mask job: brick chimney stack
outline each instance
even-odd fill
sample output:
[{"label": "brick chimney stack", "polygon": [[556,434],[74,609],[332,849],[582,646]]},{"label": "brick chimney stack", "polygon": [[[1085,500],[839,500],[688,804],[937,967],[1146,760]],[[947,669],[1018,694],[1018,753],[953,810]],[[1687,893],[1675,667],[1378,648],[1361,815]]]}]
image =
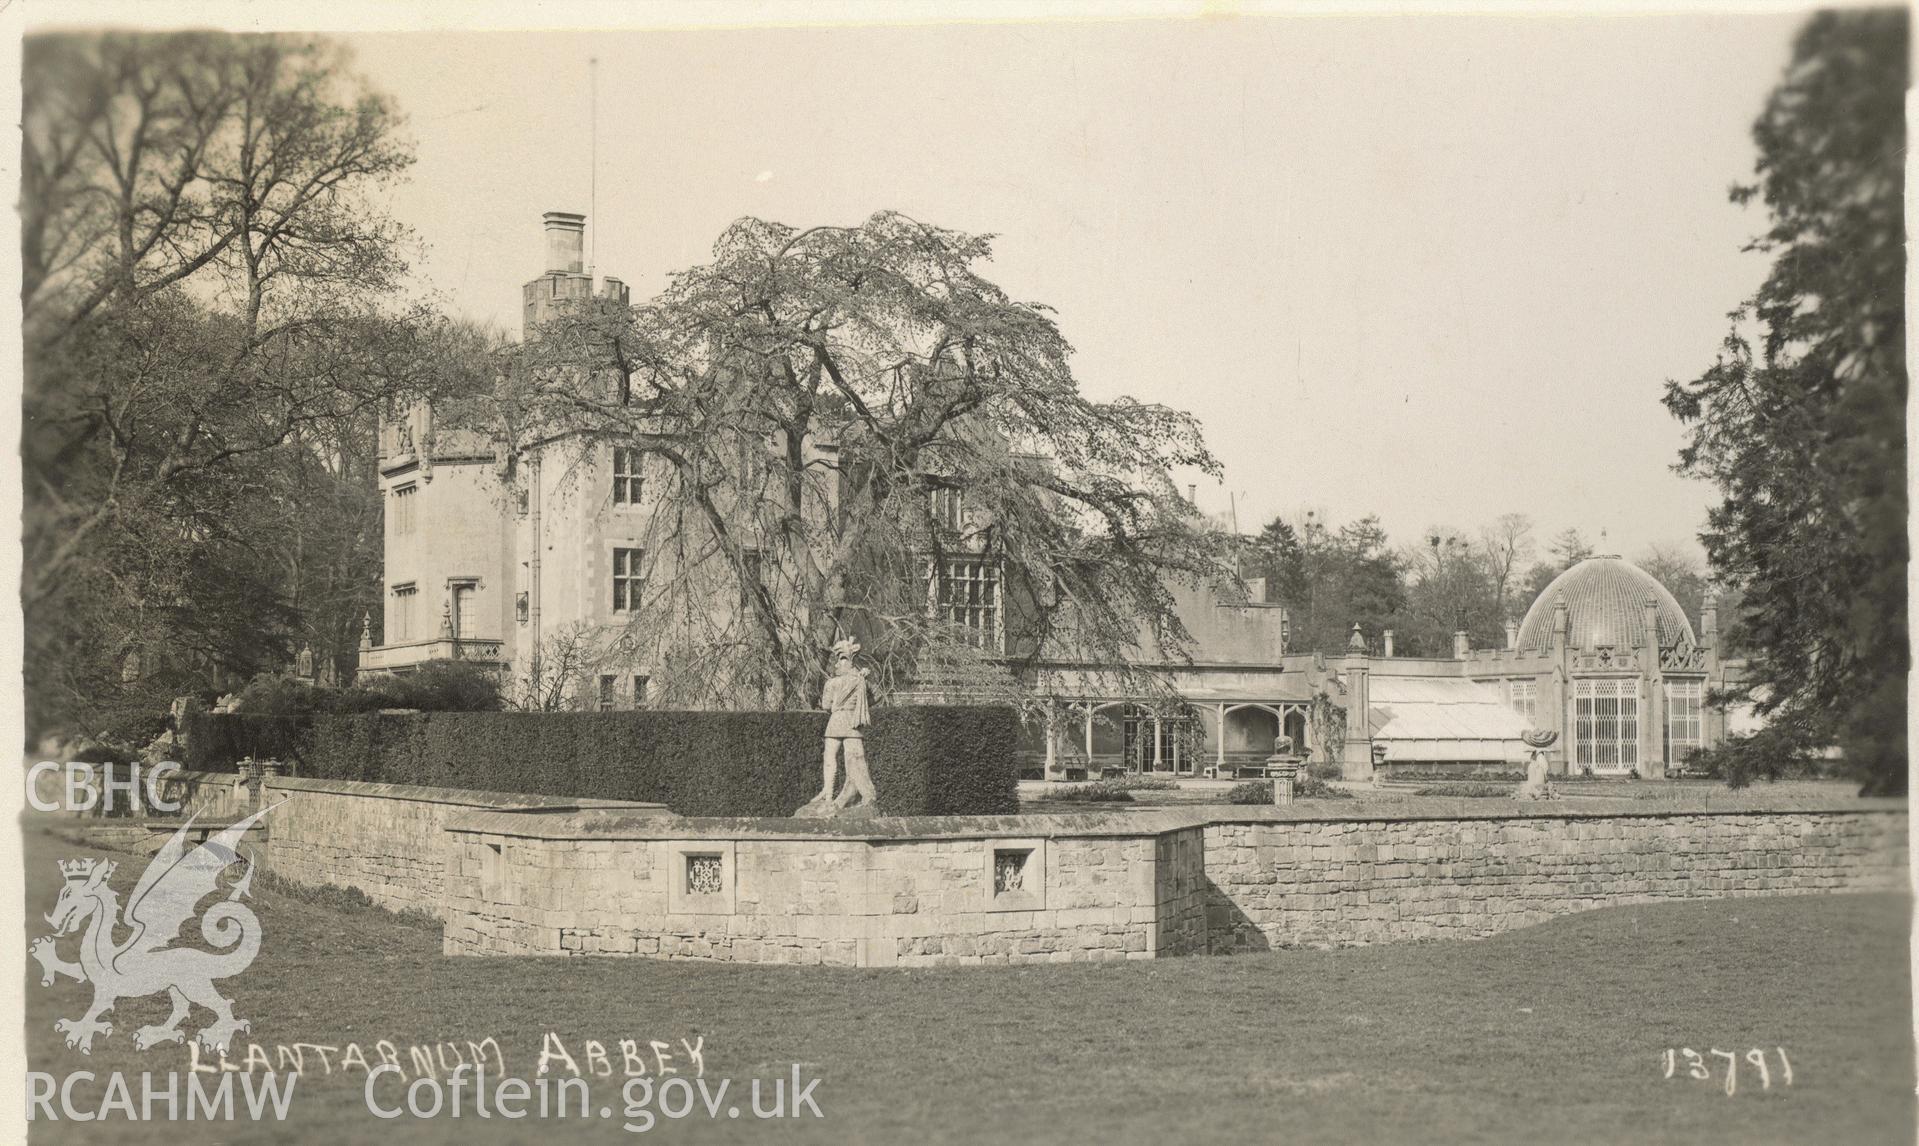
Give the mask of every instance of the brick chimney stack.
[{"label": "brick chimney stack", "polygon": [[585,216],[575,213],[551,211],[543,215],[546,245],[545,273],[582,274],[584,269],[583,244]]},{"label": "brick chimney stack", "polygon": [[[592,278],[583,269],[584,215],[569,212],[549,211],[543,217],[545,255],[544,268],[539,276],[523,285],[523,336],[532,340],[540,327],[569,305],[590,299],[594,293]],[[627,287],[609,278],[609,290],[616,288],[623,304]]]}]

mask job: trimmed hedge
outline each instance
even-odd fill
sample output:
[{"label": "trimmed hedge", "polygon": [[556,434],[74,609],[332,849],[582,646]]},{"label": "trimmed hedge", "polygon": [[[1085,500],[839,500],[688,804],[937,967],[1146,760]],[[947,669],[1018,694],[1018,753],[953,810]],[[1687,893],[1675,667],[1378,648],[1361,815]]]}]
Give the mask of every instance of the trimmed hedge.
[{"label": "trimmed hedge", "polygon": [[310,718],[296,715],[212,713],[202,710],[188,711],[184,722],[185,748],[181,762],[189,770],[232,773],[240,759],[288,760],[301,758],[308,741]]},{"label": "trimmed hedge", "polygon": [[[211,716],[194,726],[189,756],[209,762],[223,758],[228,769],[242,756],[295,760],[302,776],[573,797],[658,802],[688,816],[789,816],[820,790],[825,712],[681,712],[644,710],[603,713],[435,712],[316,715],[311,717]],[[1010,708],[991,706],[878,708],[865,743],[883,815],[1009,814],[1017,810],[1017,718]]]},{"label": "trimmed hedge", "polygon": [[[1009,706],[906,706],[873,710],[874,725],[866,733],[866,753],[882,813],[893,815],[1000,815],[1018,812],[1017,769],[1020,734],[1018,717]],[[807,799],[819,790],[817,760]],[[824,724],[812,743],[822,744]]]},{"label": "trimmed hedge", "polygon": [[587,798],[660,802],[685,815],[787,816],[816,792],[825,713],[693,713],[641,711],[612,713],[477,713],[357,714],[314,717],[310,744],[298,767],[305,776]]}]

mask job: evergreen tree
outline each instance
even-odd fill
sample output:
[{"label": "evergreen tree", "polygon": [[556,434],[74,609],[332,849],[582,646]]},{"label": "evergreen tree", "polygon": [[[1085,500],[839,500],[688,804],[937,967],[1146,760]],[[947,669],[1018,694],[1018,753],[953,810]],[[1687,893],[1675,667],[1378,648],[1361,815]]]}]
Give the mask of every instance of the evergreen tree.
[{"label": "evergreen tree", "polygon": [[1735,781],[1836,743],[1872,793],[1905,790],[1907,645],[1903,193],[1905,138],[1902,98],[1908,79],[1908,15],[1902,10],[1819,13],[1800,32],[1788,70],[1752,131],[1759,150],[1755,182],[1732,190],[1734,202],[1763,201],[1770,224],[1752,247],[1774,255],[1771,272],[1757,293],[1732,314],[1733,326],[1714,365],[1696,380],[1669,383],[1664,403],[1691,430],[1677,469],[1715,482],[1723,496],[1702,536],[1714,570],[1744,594],[1744,622],[1752,656],[1744,691],[1770,723],[1761,735],[1727,746],[1725,762]]}]

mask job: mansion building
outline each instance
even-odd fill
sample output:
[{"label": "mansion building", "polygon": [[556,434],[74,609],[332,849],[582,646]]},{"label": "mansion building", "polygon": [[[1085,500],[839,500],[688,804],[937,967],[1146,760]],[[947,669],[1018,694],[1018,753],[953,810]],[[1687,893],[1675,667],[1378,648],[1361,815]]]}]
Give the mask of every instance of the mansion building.
[{"label": "mansion building", "polygon": [[[1508,770],[1523,764],[1529,728],[1559,733],[1549,755],[1553,772],[1654,778],[1725,736],[1725,715],[1705,702],[1727,679],[1711,596],[1696,623],[1657,579],[1616,556],[1597,556],[1566,570],[1542,592],[1499,649],[1474,649],[1460,632],[1448,658],[1396,657],[1391,633],[1354,632],[1339,656],[1293,652],[1284,603],[1268,603],[1261,582],[1169,587],[1192,643],[1180,658],[1160,653],[1152,634],[1142,632],[1134,671],[1048,658],[1046,649],[1022,649],[1023,689],[1044,700],[1045,717],[1029,721],[1023,758],[1031,774],[1060,778],[1118,770],[1219,776],[1267,758],[1282,735],[1315,760],[1337,762],[1348,780],[1399,770]],[[606,445],[563,459],[550,447],[511,448],[487,431],[437,422],[431,404],[421,403],[384,421],[379,438],[379,480],[385,506],[383,606],[378,644],[367,626],[358,663],[364,673],[405,673],[434,662],[464,661],[492,668],[510,683],[540,682],[540,665],[562,635],[598,634],[613,642],[633,624],[650,567],[647,478],[639,452]],[[1019,644],[1020,597],[995,563],[962,553],[949,556],[928,596],[944,621],[973,632],[989,655]],[[563,308],[584,302],[626,306],[628,289],[612,276],[597,283],[582,263],[585,216],[551,211],[545,217],[545,270],[523,287],[523,331],[528,337]],[[590,661],[568,684],[571,706],[608,709],[646,705],[652,669],[641,656]],[[957,530],[967,518],[962,489],[934,492],[933,517]],[[1141,670],[1159,684],[1149,697],[1138,689]],[[721,590],[715,609],[735,607]]]},{"label": "mansion building", "polygon": [[[376,645],[363,636],[360,669],[376,673],[404,673],[433,662],[463,661],[496,669],[510,681],[527,681],[553,632],[614,630],[636,606],[641,575],[643,474],[630,450],[562,462],[555,452],[533,448],[516,453],[487,430],[437,423],[433,405],[421,401],[380,427],[378,473],[385,506],[383,639]],[[625,306],[629,290],[610,275],[597,284],[583,266],[584,215],[550,211],[545,217],[545,272],[523,286],[523,332],[529,335],[566,305],[597,298]],[[647,676],[625,671],[594,675],[592,702],[607,709],[646,702]]]}]

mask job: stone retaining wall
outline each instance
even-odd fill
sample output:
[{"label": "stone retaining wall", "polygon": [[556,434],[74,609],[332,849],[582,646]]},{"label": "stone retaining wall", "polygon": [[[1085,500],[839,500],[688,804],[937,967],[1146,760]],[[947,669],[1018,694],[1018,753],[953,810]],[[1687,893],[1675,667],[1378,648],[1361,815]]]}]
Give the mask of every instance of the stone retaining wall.
[{"label": "stone retaining wall", "polygon": [[1203,950],[1204,881],[1200,831],[1177,817],[1100,815],[872,821],[855,832],[824,827],[782,832],[780,822],[660,818],[637,824],[573,817],[532,823],[518,815],[493,813],[468,816],[449,824],[460,859],[445,881],[450,908],[444,943],[448,954],[623,954],[730,961],[888,966],[1124,960]]},{"label": "stone retaining wall", "polygon": [[183,771],[166,776],[159,784],[161,798],[181,805],[179,816],[192,818],[201,823],[228,823],[249,816],[255,809],[256,793],[246,777],[236,772]]},{"label": "stone retaining wall", "polygon": [[[251,813],[255,793],[241,773],[187,770],[172,766],[162,773],[155,764],[141,763],[135,766],[139,788],[132,794],[117,787],[112,795],[115,804],[109,814],[98,786],[106,779],[108,766],[73,762],[58,768],[39,768],[31,772],[33,801],[28,808],[36,815],[55,815],[82,819],[143,818],[159,815],[197,816],[200,820],[237,819]],[[33,809],[68,805],[67,768],[85,770],[85,784],[95,789],[96,805],[86,810],[43,812]],[[163,812],[148,805],[149,796],[181,805],[180,810]],[[126,765],[114,765],[112,774],[122,782],[130,776]]]},{"label": "stone retaining wall", "polygon": [[594,806],[647,811],[658,805],[572,800],[530,795],[429,787],[274,776],[264,781],[263,802],[268,806],[287,801],[267,814],[269,868],[278,876],[300,883],[358,888],[381,906],[397,911],[416,910],[444,917],[446,901],[443,883],[449,840],[444,830],[451,819],[479,810],[518,809],[523,814],[563,814]]},{"label": "stone retaining wall", "polygon": [[1157,864],[1156,927],[1158,932],[1155,950],[1162,955],[1204,954],[1209,951],[1208,912],[1212,886],[1206,868],[1204,825],[1195,825],[1162,833],[1156,838]]},{"label": "stone retaining wall", "polygon": [[267,817],[273,871],[297,882],[358,887],[386,908],[428,910],[444,921],[447,954],[628,955],[747,962],[896,966],[1121,960],[1299,945],[1349,945],[1422,938],[1477,937],[1595,907],[1683,898],[1907,888],[1907,809],[1893,800],[1784,811],[1588,810],[1569,800],[1546,815],[1524,805],[1410,817],[1323,808],[1204,808],[1052,815],[884,819],[857,822],[680,818],[660,808],[405,786],[279,778],[264,782],[267,801],[289,800]]},{"label": "stone retaining wall", "polygon": [[1909,888],[1906,814],[1879,811],[1579,816],[1414,821],[1214,822],[1205,828],[1210,950],[1219,953],[1299,945],[1350,945],[1406,939],[1478,937],[1591,908],[1672,899]]}]

